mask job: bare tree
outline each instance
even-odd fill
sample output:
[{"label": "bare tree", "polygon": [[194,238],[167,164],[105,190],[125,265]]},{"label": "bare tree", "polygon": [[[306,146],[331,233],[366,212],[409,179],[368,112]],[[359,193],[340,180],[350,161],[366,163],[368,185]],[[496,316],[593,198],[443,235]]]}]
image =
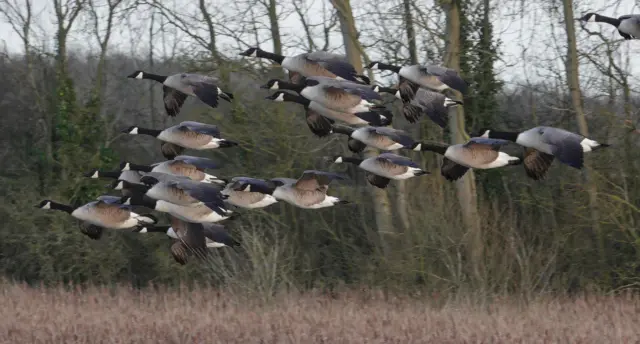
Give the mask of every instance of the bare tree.
[{"label": "bare tree", "polygon": [[[463,213],[464,222],[469,232],[469,245],[471,258],[475,273],[479,274],[479,266],[478,261],[482,254],[482,233],[477,211],[477,198],[475,176],[471,169],[465,175],[456,182],[457,195],[461,209]],[[461,53],[460,34],[461,16],[459,0],[441,0],[440,4],[446,12],[447,23],[446,28],[446,56],[444,60],[447,67],[460,71],[460,57]],[[449,123],[452,144],[457,144],[465,142],[468,138],[464,128],[464,111],[462,107],[454,107],[450,109]]]}]

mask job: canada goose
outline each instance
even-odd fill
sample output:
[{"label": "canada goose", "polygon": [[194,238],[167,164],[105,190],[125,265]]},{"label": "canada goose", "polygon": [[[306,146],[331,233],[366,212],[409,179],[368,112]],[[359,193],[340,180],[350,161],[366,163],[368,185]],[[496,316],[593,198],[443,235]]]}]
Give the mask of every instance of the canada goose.
[{"label": "canada goose", "polygon": [[409,103],[415,96],[416,93],[421,86],[401,76],[399,76],[398,89],[400,98],[404,104]]},{"label": "canada goose", "polygon": [[161,200],[156,200],[147,196],[137,194],[130,197],[124,197],[122,204],[142,206],[154,210],[167,213],[184,221],[197,223],[212,222],[216,222],[231,218],[240,215],[225,208],[222,198],[219,198],[211,202],[193,206],[183,206]]},{"label": "canada goose", "polygon": [[141,224],[153,224],[157,223],[157,219],[151,214],[138,214],[131,211],[131,207],[124,204],[115,203],[111,201],[99,200],[90,202],[86,204],[76,208],[70,205],[63,204],[49,200],[43,200],[36,207],[43,209],[50,209],[63,211],[80,220],[96,226],[112,229],[116,229],[131,228]]},{"label": "canada goose", "polygon": [[[238,207],[250,209],[262,208],[278,202],[278,200],[269,193],[273,191],[273,187],[265,180],[247,177],[234,177],[229,184],[227,184],[221,193],[228,196],[228,198],[224,200],[228,203]],[[253,185],[254,191],[251,191],[251,186]]]},{"label": "canada goose", "polygon": [[311,170],[305,170],[299,179],[285,178],[273,178],[266,182],[259,180],[257,181],[252,178],[247,178],[242,181],[238,187],[247,192],[258,192],[271,195],[277,199],[304,209],[316,209],[334,206],[337,204],[347,204],[351,202],[327,195],[328,188],[331,181],[338,179],[343,180],[348,179],[344,176],[336,173]]},{"label": "canada goose", "polygon": [[376,61],[370,63],[367,68],[375,71],[375,69],[392,71],[400,76],[405,78],[412,82],[424,87],[437,91],[443,91],[447,89],[453,89],[465,94],[469,85],[459,74],[456,70],[436,65],[429,65],[423,66],[421,65],[397,66]]},{"label": "canada goose", "polygon": [[611,25],[617,28],[618,32],[625,40],[636,39],[640,38],[640,15],[624,15],[617,18],[608,17],[594,13],[588,13],[580,18],[577,19],[584,22],[603,22]]},{"label": "canada goose", "polygon": [[[99,240],[103,234],[104,228],[84,221],[80,221],[79,224],[80,231],[91,239],[95,240]],[[121,204],[121,197],[115,196],[106,195],[102,195],[98,197],[97,196],[97,200],[101,200],[106,203],[115,204]]]},{"label": "canada goose", "polygon": [[148,79],[157,81],[163,85],[163,99],[166,112],[169,116],[176,116],[180,111],[180,109],[188,96],[192,96],[197,98],[208,105],[214,108],[218,106],[218,97],[230,102],[233,97],[232,93],[224,92],[217,86],[218,80],[212,77],[197,74],[181,73],[167,76],[154,74],[138,70],[127,76],[128,78],[139,79]]},{"label": "canada goose", "polygon": [[515,132],[497,131],[487,128],[483,128],[479,130],[479,137],[501,139],[511,141],[529,149],[525,149],[525,156],[524,167],[526,172],[529,177],[535,180],[543,179],[555,157],[561,162],[575,168],[579,169],[583,167],[584,153],[594,151],[604,147],[608,147],[609,144],[600,143],[596,141],[575,133],[559,128],[544,126],[539,126],[528,130],[520,132]]},{"label": "canada goose", "polygon": [[370,184],[379,188],[386,188],[391,179],[398,180],[403,180],[430,173],[421,169],[417,164],[406,157],[390,153],[383,153],[377,156],[365,159],[339,156],[333,158],[333,163],[351,163],[368,172],[367,179]]},{"label": "canada goose", "polygon": [[[331,132],[331,125],[334,123],[334,119],[329,118],[322,115],[317,111],[316,111],[309,106],[310,101],[303,97],[286,93],[281,91],[275,93],[272,95],[264,98],[280,102],[285,101],[294,101],[298,98],[300,98],[301,104],[306,103],[305,108],[306,111],[305,116],[307,125],[314,135],[321,137],[328,136]],[[328,109],[327,109],[327,111],[333,111]]]},{"label": "canada goose", "polygon": [[417,144],[414,148],[415,151],[431,151],[443,155],[443,164],[441,168],[441,175],[451,181],[459,179],[467,172],[469,168],[480,169],[488,169],[501,167],[509,165],[518,165],[522,163],[521,159],[499,151],[502,146],[509,142],[505,140],[474,137],[463,144],[450,145],[443,143],[425,141]]},{"label": "canada goose", "polygon": [[388,127],[374,127],[368,126],[355,129],[350,127],[338,125],[333,125],[332,132],[346,135],[349,137],[348,144],[349,149],[353,152],[358,153],[364,150],[367,145],[382,150],[412,149],[416,142],[404,131]]},{"label": "canada goose", "polygon": [[[229,247],[240,246],[240,243],[231,237],[224,225],[213,223],[202,223],[201,225],[203,230],[206,247],[210,248]],[[174,239],[180,239],[185,237],[186,232],[188,232],[188,227],[184,226],[189,223],[176,218],[172,218],[172,225],[157,225],[140,227],[136,227],[135,232],[142,233],[152,233],[156,232],[160,233],[164,233],[168,236]],[[182,225],[176,226],[174,221],[179,221]],[[178,227],[177,231],[174,227]]]},{"label": "canada goose", "polygon": [[176,156],[180,155],[184,152],[185,148],[175,144],[168,142],[162,142],[161,145],[161,152],[164,157],[169,160],[171,160]]},{"label": "canada goose", "polygon": [[271,89],[282,89],[294,91],[298,93],[309,100],[317,102],[326,107],[337,111],[351,113],[364,112],[368,112],[372,110],[371,108],[377,105],[371,101],[378,101],[382,99],[380,95],[376,92],[368,85],[357,84],[346,80],[340,80],[324,77],[308,77],[303,84],[295,84],[277,79],[272,79],[260,88]]},{"label": "canada goose", "polygon": [[130,170],[145,172],[156,172],[179,176],[187,177],[195,181],[206,183],[226,184],[225,180],[204,172],[204,169],[215,169],[220,168],[220,164],[211,159],[184,155],[180,155],[171,160],[161,162],[150,165],[140,165],[127,162],[122,162],[120,167],[123,172]]},{"label": "canada goose", "polygon": [[[459,105],[463,105],[463,102],[451,99],[443,94],[423,88],[419,88],[414,94],[413,98],[409,102],[403,103],[403,113],[405,118],[411,123],[416,123],[423,113],[427,115],[430,119],[444,129],[448,124],[448,109],[453,106]],[[393,94],[398,98],[403,99],[398,89],[392,88],[380,87],[376,86],[373,91]]]},{"label": "canada goose", "polygon": [[147,191],[139,194],[143,194],[153,199],[172,203],[177,205],[186,206],[197,206],[205,203],[216,202],[224,198],[220,191],[220,186],[213,184],[197,182],[189,179],[177,178],[159,178],[155,175],[146,175],[141,178],[141,182],[147,187],[149,187]]},{"label": "canada goose", "polygon": [[[239,54],[242,56],[265,58],[279,64],[290,72],[295,72],[305,77],[313,77],[317,76],[341,79],[364,84],[369,84],[370,80],[366,76],[357,74],[354,66],[350,64],[346,56],[331,53],[324,51],[316,51],[288,57],[265,51],[257,47],[251,48]],[[295,78],[290,75],[291,79]]]},{"label": "canada goose", "polygon": [[[393,116],[392,112],[387,109],[383,106],[376,106],[371,108],[371,110],[366,112],[352,113],[338,111],[328,108],[317,102],[308,99],[299,95],[294,95],[282,91],[278,91],[273,94],[265,98],[278,102],[294,102],[303,105],[307,112],[307,122],[309,122],[309,112],[322,116],[334,121],[338,121],[353,125],[362,125],[383,126],[391,124]],[[329,123],[329,127],[325,128],[323,123],[323,132],[328,128],[327,136],[330,132],[332,123]]]},{"label": "canada goose", "polygon": [[178,145],[182,147],[198,150],[202,150],[220,148],[226,148],[238,145],[238,143],[221,138],[219,130],[217,126],[191,121],[184,121],[177,125],[172,126],[163,130],[147,129],[136,126],[132,126],[122,131],[124,133],[135,135],[139,134],[153,136],[160,140]]}]

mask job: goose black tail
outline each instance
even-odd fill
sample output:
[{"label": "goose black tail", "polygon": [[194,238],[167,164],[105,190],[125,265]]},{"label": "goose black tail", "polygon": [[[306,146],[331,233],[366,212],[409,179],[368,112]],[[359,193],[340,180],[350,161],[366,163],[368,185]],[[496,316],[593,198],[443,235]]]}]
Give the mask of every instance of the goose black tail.
[{"label": "goose black tail", "polygon": [[219,96],[222,99],[228,101],[226,102],[231,102],[234,97],[232,93],[220,91]]}]

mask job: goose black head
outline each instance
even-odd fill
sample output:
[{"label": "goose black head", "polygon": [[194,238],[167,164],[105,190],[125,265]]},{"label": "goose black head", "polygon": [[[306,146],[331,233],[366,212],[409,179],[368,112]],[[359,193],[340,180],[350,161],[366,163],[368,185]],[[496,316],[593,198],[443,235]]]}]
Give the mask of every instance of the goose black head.
[{"label": "goose black head", "polygon": [[265,89],[278,89],[281,87],[279,86],[282,81],[283,80],[275,79],[270,79],[266,84],[261,86],[260,88]]},{"label": "goose black head", "polygon": [[134,135],[138,134],[139,128],[140,127],[135,126],[131,126],[121,131],[123,133]]},{"label": "goose black head", "polygon": [[252,47],[241,53],[238,55],[243,56],[258,57],[258,54],[261,49],[257,47]]},{"label": "goose black head", "polygon": [[477,130],[477,131],[470,133],[470,137],[475,137],[490,138],[491,129],[489,128],[481,128]]},{"label": "goose black head", "polygon": [[136,71],[127,76],[127,78],[142,79],[143,79],[144,75],[144,72],[139,70],[136,70]]},{"label": "goose black head", "polygon": [[42,200],[39,204],[35,206],[36,208],[45,209],[51,209],[51,202],[53,201],[47,200]]},{"label": "goose black head", "polygon": [[578,19],[579,21],[588,22],[595,22],[598,16],[596,13],[594,13],[590,12],[579,18]]},{"label": "goose black head", "polygon": [[95,169],[88,172],[84,173],[84,177],[92,178],[95,179],[100,177],[100,174],[98,169]]},{"label": "goose black head", "polygon": [[279,91],[269,96],[265,97],[265,99],[269,99],[274,101],[281,102],[285,101],[285,96],[286,98],[287,93],[282,91]]}]

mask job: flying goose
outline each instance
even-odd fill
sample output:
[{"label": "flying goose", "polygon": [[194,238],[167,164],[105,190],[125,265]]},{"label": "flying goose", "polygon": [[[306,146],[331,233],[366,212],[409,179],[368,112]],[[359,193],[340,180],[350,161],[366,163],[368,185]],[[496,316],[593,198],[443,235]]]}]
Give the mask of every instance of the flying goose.
[{"label": "flying goose", "polygon": [[122,162],[120,167],[123,172],[131,170],[145,172],[156,172],[179,176],[187,177],[195,181],[206,183],[226,184],[225,180],[204,172],[204,169],[215,169],[220,168],[220,164],[211,159],[185,155],[180,155],[171,160],[161,162],[150,165],[140,165],[127,162]]},{"label": "flying goose", "polygon": [[528,130],[520,132],[515,132],[497,131],[487,128],[483,128],[479,130],[479,137],[501,139],[511,141],[530,149],[525,149],[524,169],[529,177],[535,180],[543,179],[555,157],[561,162],[575,168],[579,169],[583,167],[584,154],[605,147],[610,146],[585,137],[581,135],[558,128],[545,126],[539,126]]},{"label": "flying goose", "polygon": [[147,129],[136,126],[132,126],[122,131],[124,133],[135,135],[139,134],[153,136],[160,140],[178,145],[185,148],[200,150],[234,147],[238,143],[221,138],[219,130],[217,126],[191,121],[184,121],[179,124],[172,126],[163,130]]},{"label": "flying goose", "polygon": [[141,178],[141,182],[149,189],[143,194],[155,200],[169,202],[177,205],[186,206],[197,206],[212,202],[216,202],[224,198],[220,192],[220,186],[214,184],[202,183],[188,179],[178,178],[158,178],[158,175],[155,174],[151,175],[146,175]]},{"label": "flying goose", "polygon": [[448,145],[444,143],[432,142],[421,142],[414,147],[414,151],[431,151],[443,155],[443,164],[441,168],[441,175],[451,182],[460,178],[467,172],[469,168],[480,169],[488,169],[501,167],[511,165],[518,165],[522,163],[521,159],[499,151],[502,146],[509,142],[505,140],[474,137],[463,144]]},{"label": "flying goose", "polygon": [[[233,177],[228,185],[220,192],[224,195],[229,196],[224,200],[228,203],[238,207],[249,209],[262,208],[278,202],[278,200],[269,193],[273,191],[270,183],[265,180],[247,177]],[[251,191],[251,186],[253,185],[255,191]]]},{"label": "flying goose", "polygon": [[137,194],[133,196],[123,198],[123,204],[142,206],[156,211],[168,213],[173,216],[184,221],[197,223],[216,222],[238,216],[238,214],[225,208],[222,198],[218,198],[213,201],[192,206],[184,206],[161,200],[156,200],[147,196]]},{"label": "flying goose", "polygon": [[164,105],[167,115],[173,117],[177,115],[188,96],[192,96],[197,98],[208,105],[214,108],[218,106],[218,97],[230,102],[233,97],[232,93],[224,92],[217,86],[218,80],[212,77],[198,74],[180,73],[168,76],[149,73],[138,70],[127,76],[129,78],[155,80],[163,85],[163,97]]},{"label": "flying goose", "polygon": [[374,127],[368,126],[355,129],[350,127],[339,125],[333,125],[332,132],[349,136],[348,143],[349,150],[355,153],[362,152],[368,146],[383,150],[412,149],[417,143],[404,131],[388,127]]},{"label": "flying goose", "polygon": [[77,219],[96,226],[111,229],[118,229],[131,228],[143,224],[153,224],[157,223],[157,219],[151,214],[138,214],[131,211],[131,207],[123,204],[106,199],[100,199],[86,204],[76,208],[70,205],[63,204],[50,200],[43,200],[36,207],[43,209],[51,209],[66,212]]},{"label": "flying goose", "polygon": [[379,188],[386,188],[391,179],[398,180],[403,180],[430,173],[421,169],[417,164],[406,157],[390,153],[382,153],[377,156],[364,159],[349,157],[338,156],[333,158],[333,163],[351,163],[368,172],[367,179],[370,184]]},{"label": "flying goose", "polygon": [[[240,246],[240,243],[231,237],[224,225],[213,223],[203,223],[201,224],[197,224],[202,226],[206,247],[211,248],[229,247]],[[172,217],[172,225],[157,225],[140,227],[136,227],[135,232],[142,233],[152,233],[156,232],[160,233],[164,233],[171,238],[180,240],[181,238],[185,238],[185,234],[190,230],[186,226],[187,222]],[[179,225],[175,226],[177,222]]]},{"label": "flying goose", "polygon": [[425,87],[435,91],[443,91],[447,89],[453,89],[465,94],[469,85],[459,74],[456,70],[436,65],[429,65],[423,66],[421,65],[397,66],[376,61],[371,63],[366,67],[369,69],[389,70],[397,74],[422,87]]},{"label": "flying goose", "polygon": [[[307,112],[307,123],[309,123],[309,118],[314,116],[309,115],[310,112],[315,115],[319,115],[333,121],[338,121],[353,125],[362,125],[383,126],[391,124],[393,116],[391,111],[382,106],[371,107],[371,111],[355,113],[351,113],[336,111],[326,107],[317,102],[308,99],[299,95],[294,95],[282,91],[278,91],[273,94],[265,98],[278,102],[294,102],[303,105]],[[322,122],[323,133],[331,134],[331,121],[328,127],[323,126],[328,122]],[[315,123],[316,127],[319,124]]]},{"label": "flying goose", "polygon": [[[403,116],[411,123],[416,123],[422,114],[426,114],[430,119],[444,129],[448,124],[448,116],[450,107],[463,104],[463,102],[451,99],[443,94],[423,88],[419,88],[414,94],[411,100],[407,102],[403,102]],[[402,99],[399,89],[374,86],[374,91],[393,94],[398,98]]]},{"label": "flying goose", "polygon": [[331,181],[338,179],[343,180],[348,178],[344,176],[336,173],[312,170],[306,170],[299,179],[285,178],[275,178],[271,179],[265,183],[260,180],[256,181],[252,178],[248,178],[242,181],[245,186],[237,186],[247,192],[258,192],[271,195],[277,199],[304,209],[316,209],[330,207],[339,204],[348,204],[349,202],[326,194]]},{"label": "flying goose", "polygon": [[636,39],[640,38],[640,15],[625,15],[615,18],[605,16],[594,13],[588,13],[580,18],[577,19],[584,22],[603,22],[611,25],[616,27],[619,33],[625,40]]},{"label": "flying goose", "polygon": [[[251,48],[239,54],[242,56],[265,58],[279,64],[290,72],[298,73],[304,77],[313,77],[318,76],[346,80],[363,84],[369,84],[370,80],[366,76],[357,74],[354,66],[350,64],[345,56],[322,51],[310,52],[288,57],[265,51],[257,47]],[[304,80],[296,80],[301,82]]]},{"label": "flying goose", "polygon": [[364,112],[368,112],[372,110],[371,108],[377,105],[371,101],[378,101],[382,99],[380,95],[376,92],[368,85],[357,84],[346,80],[340,80],[324,77],[307,77],[303,84],[295,84],[277,79],[272,79],[260,88],[276,90],[277,89],[293,90],[309,100],[317,102],[326,107],[337,111],[351,113]]},{"label": "flying goose", "polygon": [[185,148],[175,144],[168,142],[162,142],[161,145],[161,152],[164,157],[169,160],[171,160],[176,156],[180,155],[184,152]]},{"label": "flying goose", "polygon": [[[91,239],[95,240],[99,240],[103,234],[104,228],[84,221],[80,221],[79,224],[80,231]],[[102,195],[98,197],[97,196],[97,200],[101,200],[107,203],[113,203],[111,204],[121,203],[121,197],[115,196],[106,195]]]}]

